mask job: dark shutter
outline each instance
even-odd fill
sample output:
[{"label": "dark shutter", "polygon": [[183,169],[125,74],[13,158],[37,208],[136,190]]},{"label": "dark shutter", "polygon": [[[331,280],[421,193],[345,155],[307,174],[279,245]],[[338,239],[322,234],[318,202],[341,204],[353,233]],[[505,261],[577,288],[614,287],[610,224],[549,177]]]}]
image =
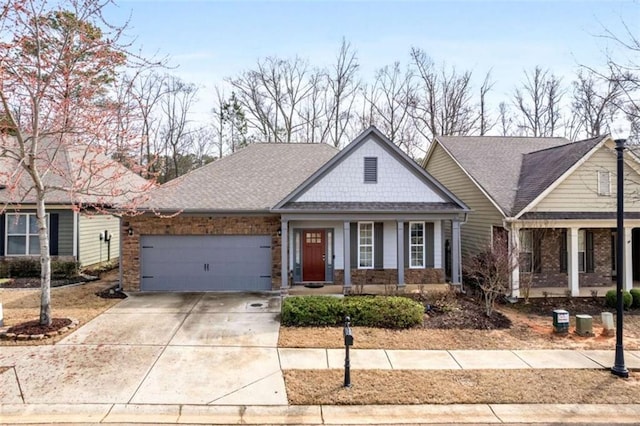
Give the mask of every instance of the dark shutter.
[{"label": "dark shutter", "polygon": [[403,226],[404,236],[404,266],[405,268],[409,268],[410,249],[410,231],[409,226],[410,228],[409,222],[404,222],[404,228]]},{"label": "dark shutter", "polygon": [[532,230],[532,237],[533,273],[541,273],[542,271],[541,262],[542,264],[541,245],[543,233],[539,230]]},{"label": "dark shutter", "polygon": [[357,222],[350,222],[350,249],[351,269],[358,269],[358,226]]},{"label": "dark shutter", "polygon": [[59,229],[59,214],[55,213],[49,214],[50,248],[50,255],[57,256],[58,254]]},{"label": "dark shutter", "polygon": [[566,229],[562,229],[559,237],[560,239],[559,244],[560,250],[559,257],[560,273],[567,273],[568,266],[567,251],[567,233]]},{"label": "dark shutter", "polygon": [[594,249],[594,235],[592,231],[585,231],[586,257],[586,272],[593,273],[595,268]]},{"label": "dark shutter", "polygon": [[424,238],[425,248],[425,268],[434,268],[434,224],[428,221],[425,225],[425,233]]},{"label": "dark shutter", "polygon": [[4,242],[5,240],[5,215],[3,214],[1,215],[0,216],[0,256],[4,256],[5,254]]},{"label": "dark shutter", "polygon": [[375,222],[374,225],[374,269],[383,269],[383,222]]},{"label": "dark shutter", "polygon": [[377,157],[364,157],[364,183],[377,183]]}]

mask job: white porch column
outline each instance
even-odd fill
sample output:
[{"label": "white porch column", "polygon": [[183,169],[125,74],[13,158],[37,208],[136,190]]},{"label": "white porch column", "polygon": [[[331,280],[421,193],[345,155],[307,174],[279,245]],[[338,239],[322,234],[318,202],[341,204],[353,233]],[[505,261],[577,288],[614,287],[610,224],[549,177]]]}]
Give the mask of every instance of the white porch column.
[{"label": "white porch column", "polygon": [[632,228],[625,228],[624,231],[624,273],[623,277],[624,281],[624,290],[630,291],[633,287],[633,272],[632,237]]},{"label": "white porch column", "polygon": [[398,286],[404,286],[404,250],[405,246],[404,237],[404,222],[400,221],[397,221],[397,239],[396,237],[397,245],[397,272]]},{"label": "white porch column", "polygon": [[573,297],[579,296],[579,273],[578,242],[578,234],[579,228],[572,227],[568,229],[567,235],[568,259],[567,271],[568,273],[568,287],[570,290]]},{"label": "white porch column", "polygon": [[452,219],[452,236],[451,255],[452,259],[451,272],[451,280],[453,285],[460,285],[462,281],[461,272],[461,250],[460,227],[460,221],[457,219]]},{"label": "white porch column", "polygon": [[442,268],[442,255],[443,251],[442,238],[442,230],[441,225],[442,221],[434,221],[434,240],[433,244],[434,262],[434,268]]},{"label": "white porch column", "polygon": [[281,236],[280,240],[281,242],[281,292],[286,294],[289,288],[288,259],[289,261],[288,250],[289,246],[288,227],[288,221],[285,219],[281,219]]},{"label": "white porch column", "polygon": [[343,291],[346,295],[350,291],[351,285],[351,267],[350,263],[351,257],[350,226],[350,222],[345,221],[343,225],[343,256],[344,272],[343,274],[344,278]]},{"label": "white porch column", "polygon": [[515,298],[520,298],[520,284],[519,280],[520,276],[520,266],[519,262],[520,244],[520,228],[513,224],[512,223],[509,233],[509,244],[508,251],[510,259],[512,263],[511,272],[511,296]]}]

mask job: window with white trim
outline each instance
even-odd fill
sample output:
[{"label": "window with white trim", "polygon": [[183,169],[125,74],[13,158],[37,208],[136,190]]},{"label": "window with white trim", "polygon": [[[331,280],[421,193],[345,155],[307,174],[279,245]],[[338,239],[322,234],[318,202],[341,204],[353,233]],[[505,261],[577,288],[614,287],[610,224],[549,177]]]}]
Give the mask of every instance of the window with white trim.
[{"label": "window with white trim", "polygon": [[598,183],[598,195],[603,196],[611,196],[611,177],[609,171],[597,171]]},{"label": "window with white trim", "polygon": [[579,272],[586,272],[586,233],[585,229],[578,229],[578,268]]},{"label": "window with white trim", "polygon": [[409,222],[409,268],[425,268],[425,222]]},{"label": "window with white trim", "polygon": [[38,255],[40,252],[37,218],[35,213],[6,213],[6,255],[11,256]]},{"label": "window with white trim", "polygon": [[374,222],[358,222],[358,267],[361,269],[372,269],[374,265]]}]

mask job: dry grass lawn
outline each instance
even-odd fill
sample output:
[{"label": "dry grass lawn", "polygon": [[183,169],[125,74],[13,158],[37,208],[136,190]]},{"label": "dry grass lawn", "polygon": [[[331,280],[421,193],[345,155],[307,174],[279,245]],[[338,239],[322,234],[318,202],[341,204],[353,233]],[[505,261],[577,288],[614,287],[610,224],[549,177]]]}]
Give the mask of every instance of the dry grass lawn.
[{"label": "dry grass lawn", "polygon": [[284,374],[289,403],[295,405],[335,404],[342,405],[377,404],[457,404],[506,403],[620,403],[625,404],[640,403],[640,381],[634,372],[629,379],[619,379],[607,371],[597,370],[494,370],[395,371],[383,370],[351,370],[352,388],[343,388],[343,370],[287,370]]},{"label": "dry grass lawn", "polygon": [[[106,279],[75,286],[51,288],[52,310],[52,316],[58,318],[73,318],[78,320],[80,326],[86,323],[109,308],[118,303],[121,299],[106,299],[98,297],[95,293],[112,285],[112,281]],[[12,289],[0,289],[0,301],[3,306],[5,326],[12,326],[26,321],[38,319],[40,303],[40,290]],[[52,344],[67,336],[63,335],[55,338],[20,342],[0,340],[0,345],[33,345]]]}]

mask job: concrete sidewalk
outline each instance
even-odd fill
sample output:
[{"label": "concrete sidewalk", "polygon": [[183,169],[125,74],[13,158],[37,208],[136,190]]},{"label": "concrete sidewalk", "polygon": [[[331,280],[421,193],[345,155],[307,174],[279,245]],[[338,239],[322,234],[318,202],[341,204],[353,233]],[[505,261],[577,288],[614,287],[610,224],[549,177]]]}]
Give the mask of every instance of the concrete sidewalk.
[{"label": "concrete sidewalk", "polygon": [[530,405],[516,404],[438,405],[406,405],[326,406],[233,406],[177,405],[102,404],[17,404],[0,406],[0,421],[4,424],[74,423],[91,424],[134,424],[139,423],[158,424],[263,424],[331,425],[398,424],[530,424],[570,423],[586,424],[637,424],[640,414],[640,404],[593,405],[585,404],[538,404]]},{"label": "concrete sidewalk", "polygon": [[[350,349],[350,361],[352,369],[444,370],[459,369],[608,369],[614,366],[614,350],[409,350],[357,349]],[[281,369],[339,369],[344,367],[344,359],[345,353],[344,349],[278,348]],[[628,369],[640,369],[640,351],[625,351],[625,364]]]}]

